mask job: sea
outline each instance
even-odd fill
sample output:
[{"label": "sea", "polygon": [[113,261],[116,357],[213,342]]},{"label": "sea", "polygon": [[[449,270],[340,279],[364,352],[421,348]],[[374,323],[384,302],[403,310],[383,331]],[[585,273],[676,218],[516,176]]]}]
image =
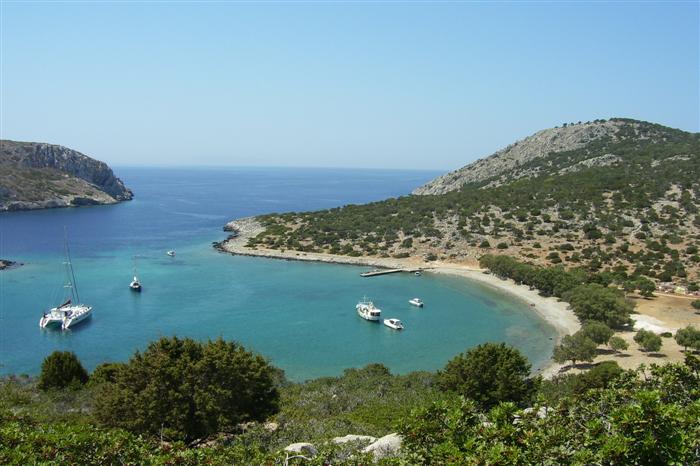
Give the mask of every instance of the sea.
[{"label": "sea", "polygon": [[[190,337],[202,341],[219,338],[234,340],[269,359],[294,381],[341,374],[343,370],[381,362],[394,373],[439,369],[454,356],[482,342],[505,342],[519,348],[536,368],[543,366],[552,353],[554,329],[532,312],[526,304],[509,295],[461,278],[448,276],[397,274],[368,278],[359,277],[366,267],[235,256],[217,252],[211,244],[228,236],[221,228],[232,219],[274,212],[305,211],[369,202],[403,195],[441,173],[431,171],[298,168],[165,168],[117,167],[114,172],[136,193],[132,201],[106,206],[0,213],[0,258],[21,262],[23,266],[0,272],[0,374],[38,374],[43,359],[53,351],[74,351],[88,370],[103,362],[125,361],[159,337]],[[38,322],[43,312],[61,303],[64,296],[64,231],[67,231],[80,300],[94,308],[92,317],[70,331],[39,329]],[[398,318],[406,324],[403,332],[360,319],[354,307],[363,296],[371,297],[386,318]],[[144,291],[136,294],[128,288],[136,266]],[[407,303],[414,296],[426,302],[422,310]],[[176,250],[175,258],[165,255],[167,250]]]}]

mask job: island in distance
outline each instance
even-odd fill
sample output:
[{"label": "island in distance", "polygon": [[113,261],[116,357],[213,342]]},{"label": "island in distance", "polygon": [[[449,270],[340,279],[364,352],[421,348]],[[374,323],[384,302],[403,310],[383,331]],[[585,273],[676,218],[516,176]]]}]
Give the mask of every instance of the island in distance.
[{"label": "island in distance", "polygon": [[133,199],[133,194],[105,163],[94,159],[74,150],[58,145],[42,143],[0,140],[0,211],[9,211],[110,204]]}]

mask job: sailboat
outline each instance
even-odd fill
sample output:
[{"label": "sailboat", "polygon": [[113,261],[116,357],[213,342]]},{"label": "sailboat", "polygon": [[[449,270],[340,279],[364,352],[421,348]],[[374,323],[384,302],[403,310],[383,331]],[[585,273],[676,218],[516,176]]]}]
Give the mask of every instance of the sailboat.
[{"label": "sailboat", "polygon": [[132,291],[137,292],[141,292],[142,290],[142,286],[138,278],[136,270],[136,258],[134,258],[134,274],[133,279],[130,284],[129,286]]},{"label": "sailboat", "polygon": [[81,303],[80,300],[74,272],[71,261],[70,252],[68,244],[67,232],[66,231],[64,242],[66,283],[63,287],[67,290],[67,296],[63,303],[58,306],[51,309],[43,314],[39,322],[40,328],[53,327],[60,327],[63,331],[71,328],[91,316],[92,311],[92,307]]}]

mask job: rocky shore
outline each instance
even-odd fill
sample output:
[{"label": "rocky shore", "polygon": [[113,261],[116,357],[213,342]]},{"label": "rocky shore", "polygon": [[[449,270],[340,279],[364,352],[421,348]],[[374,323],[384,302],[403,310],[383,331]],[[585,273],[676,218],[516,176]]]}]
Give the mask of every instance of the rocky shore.
[{"label": "rocky shore", "polygon": [[133,199],[133,194],[105,163],[63,146],[41,143],[0,140],[0,211],[9,211],[108,204]]},{"label": "rocky shore", "polygon": [[[213,246],[218,250],[229,254],[290,260],[309,261],[340,264],[361,265],[383,268],[424,268],[429,273],[447,274],[468,279],[509,294],[522,301],[555,330],[558,342],[563,336],[574,333],[581,327],[578,320],[567,304],[554,298],[546,298],[524,285],[519,285],[510,280],[502,280],[481,269],[463,264],[437,261],[427,262],[420,258],[412,257],[403,259],[372,257],[353,257],[320,253],[255,248],[247,247],[248,240],[262,232],[264,228],[254,216],[230,221],[223,229],[233,233],[229,238]],[[557,374],[561,366],[552,362],[539,370],[546,378]]]},{"label": "rocky shore", "polygon": [[19,263],[13,261],[2,259],[0,259],[0,270],[4,270],[18,267],[22,265],[23,264]]}]

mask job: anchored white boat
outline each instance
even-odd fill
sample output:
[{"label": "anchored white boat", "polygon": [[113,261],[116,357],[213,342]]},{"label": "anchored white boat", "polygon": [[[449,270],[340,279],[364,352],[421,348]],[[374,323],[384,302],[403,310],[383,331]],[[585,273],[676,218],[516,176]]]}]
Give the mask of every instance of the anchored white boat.
[{"label": "anchored white boat", "polygon": [[76,325],[91,316],[92,311],[92,307],[84,304],[80,304],[80,300],[74,272],[71,261],[67,238],[66,234],[65,245],[65,250],[66,260],[64,264],[66,267],[66,280],[65,289],[69,290],[68,296],[62,304],[45,312],[40,320],[39,325],[41,328],[52,327],[59,327],[64,331]]},{"label": "anchored white boat", "polygon": [[175,256],[175,252],[174,250],[170,250],[166,252],[167,255],[171,257],[174,257]]},{"label": "anchored white boat", "polygon": [[398,319],[392,318],[388,319],[385,319],[383,322],[386,326],[396,330],[403,330],[404,326],[402,322]]},{"label": "anchored white boat", "polygon": [[356,309],[359,315],[363,318],[370,321],[379,321],[381,316],[381,310],[375,307],[373,302],[365,297],[356,305]]},{"label": "anchored white boat", "polygon": [[131,290],[137,292],[141,292],[142,290],[142,286],[138,278],[136,268],[136,260],[134,257],[134,274],[133,279],[130,284],[129,286]]},{"label": "anchored white boat", "polygon": [[415,306],[419,307],[423,307],[424,303],[423,302],[420,298],[413,298],[409,300],[409,303]]}]

